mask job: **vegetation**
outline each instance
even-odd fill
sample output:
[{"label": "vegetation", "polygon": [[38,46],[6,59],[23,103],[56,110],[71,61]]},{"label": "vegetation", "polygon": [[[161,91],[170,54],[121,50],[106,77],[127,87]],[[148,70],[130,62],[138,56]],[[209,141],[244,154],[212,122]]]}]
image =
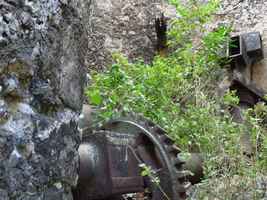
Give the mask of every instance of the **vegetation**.
[{"label": "vegetation", "polygon": [[[225,74],[226,68],[222,66],[222,52],[231,28],[220,26],[216,30],[208,31],[207,25],[212,19],[213,14],[219,6],[219,0],[210,0],[206,5],[194,0],[189,0],[185,7],[176,0],[171,0],[172,4],[176,6],[179,17],[172,20],[168,34],[168,44],[171,51],[167,57],[156,56],[152,64],[148,65],[142,62],[130,63],[121,54],[114,54],[114,63],[106,72],[93,74],[91,86],[86,91],[91,104],[98,107],[99,122],[130,113],[137,113],[146,117],[165,128],[183,151],[199,151],[205,154],[207,160],[205,164],[206,172],[206,177],[231,177],[235,175],[242,177],[254,177],[260,173],[266,174],[267,166],[267,138],[265,132],[264,122],[267,112],[267,108],[264,104],[257,105],[255,109],[251,109],[245,114],[247,123],[242,125],[233,122],[227,108],[239,104],[234,92],[228,92],[223,96],[218,96],[217,86]],[[255,150],[254,158],[250,160],[243,159],[240,150],[240,136],[245,129],[251,131]]]}]

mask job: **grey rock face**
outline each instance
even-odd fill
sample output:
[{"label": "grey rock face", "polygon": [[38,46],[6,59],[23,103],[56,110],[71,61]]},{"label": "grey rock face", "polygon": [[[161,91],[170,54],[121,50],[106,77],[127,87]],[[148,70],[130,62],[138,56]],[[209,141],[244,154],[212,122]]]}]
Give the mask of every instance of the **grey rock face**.
[{"label": "grey rock face", "polygon": [[221,3],[221,10],[217,13],[216,18],[214,25],[215,26],[218,24],[223,24],[232,25],[233,29],[233,35],[245,33],[250,32],[260,32],[262,37],[263,45],[264,59],[254,65],[250,68],[246,69],[242,74],[243,78],[251,83],[255,84],[258,88],[263,89],[266,93],[267,89],[267,14],[266,16],[267,10],[267,1],[261,0],[242,0],[244,1],[236,0],[222,0]]},{"label": "grey rock face", "polygon": [[87,54],[87,62],[90,69],[103,70],[111,63],[111,56],[112,52],[121,52],[132,61],[139,58],[144,59],[145,62],[150,62],[155,54],[156,37],[155,36],[154,23],[155,17],[160,16],[163,11],[167,17],[176,17],[176,9],[166,3],[168,2],[164,0],[93,0],[92,6],[91,21],[92,24],[89,33],[89,50]]},{"label": "grey rock face", "polygon": [[257,0],[242,0],[244,1],[236,0],[224,0],[222,1],[221,2],[221,8],[220,12],[218,12],[217,18],[219,23],[233,24],[233,32],[238,33],[242,33],[252,31],[258,31],[262,32],[266,27],[266,19],[267,21],[266,14],[267,9],[266,6],[267,1]]},{"label": "grey rock face", "polygon": [[75,185],[77,178],[78,156],[77,150],[80,142],[80,136],[76,126],[83,101],[83,87],[85,79],[84,55],[87,47],[87,34],[90,5],[90,0],[0,0],[0,7],[0,200],[72,200],[71,187]]}]

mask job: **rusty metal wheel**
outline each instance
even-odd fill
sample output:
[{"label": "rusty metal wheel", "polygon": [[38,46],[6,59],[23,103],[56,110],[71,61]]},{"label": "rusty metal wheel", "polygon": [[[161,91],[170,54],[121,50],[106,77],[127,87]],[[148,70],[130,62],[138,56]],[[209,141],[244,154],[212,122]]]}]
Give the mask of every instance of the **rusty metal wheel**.
[{"label": "rusty metal wheel", "polygon": [[[184,162],[179,159],[178,155],[181,151],[174,145],[174,141],[167,135],[166,131],[161,128],[150,121],[142,118],[135,118],[134,121],[131,117],[131,119],[123,119],[113,120],[104,125],[100,130],[106,131],[110,131],[123,134],[125,133],[132,134],[136,136],[135,142],[129,146],[129,150],[132,151],[136,158],[140,164],[144,164],[150,168],[160,180],[159,184],[155,184],[151,177],[146,177],[145,180],[146,193],[144,193],[144,199],[151,200],[181,200],[186,198],[186,192],[184,185],[185,176],[183,172],[183,166]],[[134,200],[137,198],[132,198]]]}]

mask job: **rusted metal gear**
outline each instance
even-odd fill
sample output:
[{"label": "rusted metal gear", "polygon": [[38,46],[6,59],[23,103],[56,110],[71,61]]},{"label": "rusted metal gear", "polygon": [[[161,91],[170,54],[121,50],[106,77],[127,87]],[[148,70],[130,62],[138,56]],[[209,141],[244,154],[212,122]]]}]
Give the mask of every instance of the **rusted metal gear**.
[{"label": "rusted metal gear", "polygon": [[[164,130],[150,121],[143,118],[132,117],[130,118],[119,119],[110,121],[100,128],[89,131],[89,129],[83,129],[83,136],[82,143],[79,148],[80,161],[78,185],[73,191],[74,200],[125,200],[182,200],[186,198],[186,191],[184,184],[186,178],[183,167],[184,162],[179,159],[178,155],[181,151],[175,146],[173,141]],[[147,176],[141,176],[142,169],[140,165],[149,168],[151,174]],[[124,194],[135,194],[132,197]],[[157,179],[160,181],[155,183]]]},{"label": "rusted metal gear", "polygon": [[136,135],[135,142],[129,146],[131,150],[140,164],[142,163],[151,168],[156,174],[160,181],[159,185],[155,184],[150,177],[145,178],[145,187],[149,190],[146,190],[145,195],[145,199],[154,200],[178,200],[186,198],[186,190],[184,186],[185,179],[185,175],[183,170],[183,166],[184,162],[179,159],[178,155],[180,152],[179,148],[175,146],[174,142],[167,134],[167,132],[157,125],[150,121],[146,119],[140,117],[133,118],[127,119],[128,118],[113,120],[104,125],[101,129],[105,131],[110,131],[122,134],[126,133],[130,133]]}]

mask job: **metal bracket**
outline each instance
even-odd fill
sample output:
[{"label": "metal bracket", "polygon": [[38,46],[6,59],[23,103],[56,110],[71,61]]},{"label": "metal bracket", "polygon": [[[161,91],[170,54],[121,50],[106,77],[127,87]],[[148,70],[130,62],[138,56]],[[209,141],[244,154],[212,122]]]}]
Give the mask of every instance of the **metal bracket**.
[{"label": "metal bracket", "polygon": [[232,37],[228,45],[228,50],[227,52],[228,56],[231,60],[231,65],[234,67],[245,68],[245,67],[255,63],[263,59],[263,55],[262,40],[261,36],[259,32],[252,32],[248,33]]},{"label": "metal bracket", "polygon": [[246,46],[247,54],[252,60],[252,62],[256,62],[259,61],[264,58],[263,53],[262,39],[260,33],[258,32],[249,32],[251,33],[243,34],[242,36],[244,40]]}]

